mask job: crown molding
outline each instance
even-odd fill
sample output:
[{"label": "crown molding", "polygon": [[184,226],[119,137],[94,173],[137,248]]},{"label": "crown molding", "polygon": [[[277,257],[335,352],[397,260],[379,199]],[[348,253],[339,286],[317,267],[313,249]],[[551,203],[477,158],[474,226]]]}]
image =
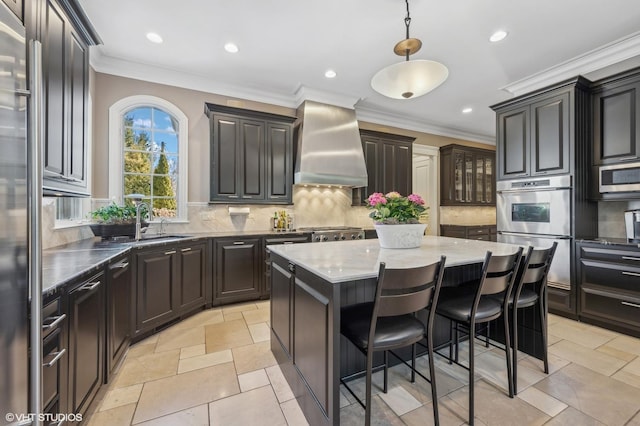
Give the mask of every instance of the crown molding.
[{"label": "crown molding", "polygon": [[227,84],[216,81],[210,77],[162,67],[126,60],[105,55],[100,51],[100,46],[91,47],[90,58],[90,64],[97,72],[177,87],[259,102],[295,109],[297,105],[294,98],[290,94],[286,94],[235,85]]},{"label": "crown molding", "polygon": [[356,105],[356,118],[359,120],[381,125],[390,126],[415,131],[464,140],[478,142],[490,145],[495,145],[495,136],[476,133],[450,128],[427,122],[416,117],[403,115],[388,111],[381,111],[365,105]]},{"label": "crown molding", "polygon": [[298,86],[294,93],[279,93],[217,82],[209,77],[108,56],[103,54],[100,46],[90,47],[90,62],[95,71],[102,73],[204,92],[264,103],[295,109],[305,100],[311,100],[356,110],[356,117],[360,120],[376,124],[394,127],[437,135],[495,145],[495,137],[491,135],[477,134],[428,123],[419,118],[373,108],[360,104],[360,98],[353,96],[322,91],[302,85]]},{"label": "crown molding", "polygon": [[500,89],[518,96],[539,89],[555,82],[573,77],[586,74],[634,57],[640,55],[640,31],[617,40],[569,60],[520,80],[514,82],[500,88]]}]

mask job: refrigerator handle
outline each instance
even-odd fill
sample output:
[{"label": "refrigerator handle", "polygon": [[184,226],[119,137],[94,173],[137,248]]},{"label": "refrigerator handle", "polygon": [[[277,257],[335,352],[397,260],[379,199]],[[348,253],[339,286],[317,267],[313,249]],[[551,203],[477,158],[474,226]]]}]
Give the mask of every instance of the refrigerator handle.
[{"label": "refrigerator handle", "polygon": [[[30,362],[30,413],[43,413],[42,374],[43,357],[42,350],[42,231],[41,211],[42,207],[42,134],[43,128],[42,81],[42,56],[41,43],[36,40],[30,40],[28,47],[29,87],[27,136],[28,142],[27,154],[28,186],[28,210],[29,260],[29,290],[31,315],[30,332],[31,355]],[[42,422],[35,418],[34,424],[40,425]]]}]

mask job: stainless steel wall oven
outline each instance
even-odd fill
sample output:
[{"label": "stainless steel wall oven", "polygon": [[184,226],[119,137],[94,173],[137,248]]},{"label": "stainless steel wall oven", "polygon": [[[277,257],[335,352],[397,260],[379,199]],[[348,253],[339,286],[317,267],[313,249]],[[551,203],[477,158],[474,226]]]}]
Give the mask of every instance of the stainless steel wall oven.
[{"label": "stainless steel wall oven", "polygon": [[537,179],[497,182],[497,219],[498,241],[508,243],[522,245],[531,245],[537,247],[550,247],[554,241],[558,242],[555,258],[550,270],[548,281],[549,286],[567,290],[571,289],[571,250],[573,239],[571,230],[572,204],[572,198],[571,175],[559,176]]}]

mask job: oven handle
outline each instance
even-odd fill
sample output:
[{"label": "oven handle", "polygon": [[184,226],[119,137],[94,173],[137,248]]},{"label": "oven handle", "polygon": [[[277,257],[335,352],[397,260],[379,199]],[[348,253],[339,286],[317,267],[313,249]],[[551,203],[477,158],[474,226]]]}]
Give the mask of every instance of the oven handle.
[{"label": "oven handle", "polygon": [[536,187],[528,189],[530,188],[522,189],[524,188],[515,189],[497,190],[496,192],[497,194],[508,193],[526,193],[546,191],[569,190],[572,188],[570,187],[553,187],[541,188],[539,187],[535,188]]},{"label": "oven handle", "polygon": [[498,231],[498,234],[502,235],[515,236],[530,237],[537,238],[550,239],[569,240],[573,238],[571,236],[561,235],[538,234],[512,232],[502,231]]}]

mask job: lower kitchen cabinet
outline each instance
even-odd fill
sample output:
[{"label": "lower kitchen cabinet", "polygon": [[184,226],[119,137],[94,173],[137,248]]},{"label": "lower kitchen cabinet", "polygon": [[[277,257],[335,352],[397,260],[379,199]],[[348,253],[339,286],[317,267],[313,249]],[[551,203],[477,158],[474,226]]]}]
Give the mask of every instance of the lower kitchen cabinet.
[{"label": "lower kitchen cabinet", "polygon": [[222,238],[214,239],[213,248],[214,282],[213,304],[217,305],[242,301],[259,299],[263,280],[262,257],[261,253],[262,249],[261,238]]},{"label": "lower kitchen cabinet", "polygon": [[476,225],[472,226],[460,225],[440,225],[441,229],[441,236],[448,237],[471,239],[497,242],[497,229],[495,225]]},{"label": "lower kitchen cabinet", "polygon": [[[293,273],[294,269],[293,265],[278,264],[272,261],[271,268],[271,318],[270,316],[271,327],[287,357],[291,358],[292,321],[292,311],[293,307],[292,302],[293,281],[294,277]],[[272,346],[275,342],[272,339]]]},{"label": "lower kitchen cabinet", "polygon": [[207,304],[206,287],[208,282],[207,263],[207,242],[195,240],[180,244],[151,248],[138,248],[135,254],[136,275],[135,296],[135,329],[134,336],[138,336],[170,322],[190,312],[203,307]]},{"label": "lower kitchen cabinet", "polygon": [[636,246],[614,245],[604,245],[597,243],[578,243],[579,308],[579,314],[580,320],[628,334],[640,337],[640,249]]},{"label": "lower kitchen cabinet", "polygon": [[104,363],[105,319],[105,305],[104,301],[105,279],[104,273],[100,272],[70,289],[68,298],[69,304],[69,403],[68,412],[85,415],[88,408],[103,382]]},{"label": "lower kitchen cabinet", "polygon": [[132,303],[131,291],[132,287],[132,269],[130,263],[130,255],[116,259],[107,265],[106,296],[107,322],[106,327],[106,359],[105,382],[108,382],[115,369],[128,349],[131,337]]},{"label": "lower kitchen cabinet", "polygon": [[42,346],[43,366],[42,370],[43,406],[44,412],[53,414],[67,412],[68,350],[68,335],[67,331],[68,317],[66,310],[65,298],[57,294],[44,297],[42,313],[43,324],[42,329]]}]

